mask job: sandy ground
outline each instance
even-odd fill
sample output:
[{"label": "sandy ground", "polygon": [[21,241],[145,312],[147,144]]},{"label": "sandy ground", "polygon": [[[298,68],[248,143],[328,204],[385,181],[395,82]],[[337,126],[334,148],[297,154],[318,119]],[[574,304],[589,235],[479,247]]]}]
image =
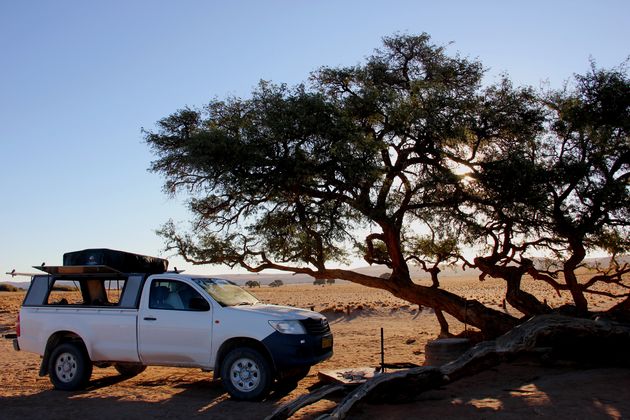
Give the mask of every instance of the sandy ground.
[{"label": "sandy ground", "polygon": [[[37,355],[14,351],[9,340],[0,339],[0,352],[3,361],[0,379],[0,419],[37,418],[56,419],[79,418],[83,419],[182,418],[196,417],[261,419],[268,415],[279,405],[308,392],[319,384],[317,372],[323,369],[337,369],[378,365],[380,358],[380,328],[384,329],[386,362],[424,363],[424,347],[427,341],[435,338],[439,330],[434,314],[428,309],[421,310],[384,292],[349,284],[337,284],[332,286],[288,285],[275,289],[264,287],[253,291],[259,298],[268,302],[316,309],[328,316],[335,338],[334,357],[312,368],[308,376],[295,389],[272,393],[266,401],[253,403],[231,401],[218,382],[212,382],[212,374],[193,369],[150,367],[137,377],[123,380],[113,368],[95,369],[88,389],[81,392],[54,391],[47,377],[40,378],[37,374],[40,359]],[[564,367],[541,367],[521,362],[501,366],[421,395],[417,403],[398,405],[379,405],[361,404],[352,413],[352,418],[411,418],[442,419],[523,418],[527,417],[569,419],[613,419],[630,418],[630,369],[579,369]],[[501,282],[492,280],[481,283],[473,278],[449,279],[445,287],[497,308],[501,307]],[[13,329],[23,293],[0,292],[0,335]],[[299,411],[294,418],[315,418],[333,407],[341,398],[334,396]],[[537,293],[545,293],[551,305],[561,305],[566,298],[538,288]],[[451,332],[460,333],[466,326],[451,319]],[[611,303],[602,298],[597,304],[604,307]],[[508,312],[515,313],[508,305]]]}]

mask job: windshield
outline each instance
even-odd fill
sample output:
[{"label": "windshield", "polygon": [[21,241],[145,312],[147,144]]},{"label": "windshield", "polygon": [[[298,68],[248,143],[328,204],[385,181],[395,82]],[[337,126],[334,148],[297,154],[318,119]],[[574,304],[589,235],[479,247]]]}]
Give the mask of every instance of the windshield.
[{"label": "windshield", "polygon": [[193,281],[206,291],[210,296],[222,306],[251,305],[259,303],[257,298],[234,283],[230,281],[221,279],[193,278]]}]

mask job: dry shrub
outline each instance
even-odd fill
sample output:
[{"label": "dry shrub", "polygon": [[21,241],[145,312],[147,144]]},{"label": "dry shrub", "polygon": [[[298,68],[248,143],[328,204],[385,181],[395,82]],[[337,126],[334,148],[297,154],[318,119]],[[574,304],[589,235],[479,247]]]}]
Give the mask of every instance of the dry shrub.
[{"label": "dry shrub", "polygon": [[0,283],[0,291],[7,292],[17,292],[21,290],[17,287],[13,285],[6,283]]}]

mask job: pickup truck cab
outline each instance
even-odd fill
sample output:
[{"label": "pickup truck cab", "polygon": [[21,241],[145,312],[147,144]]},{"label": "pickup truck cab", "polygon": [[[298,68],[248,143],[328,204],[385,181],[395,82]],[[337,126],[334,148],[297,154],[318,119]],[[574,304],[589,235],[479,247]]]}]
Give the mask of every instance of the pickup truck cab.
[{"label": "pickup truck cab", "polygon": [[[234,399],[253,400],[264,398],[275,382],[297,381],[307,374],[311,366],[332,356],[333,339],[326,318],[315,312],[291,307],[263,304],[254,296],[228,280],[165,271],[150,264],[119,264],[127,267],[144,269],[145,272],[129,272],[98,263],[99,256],[130,254],[119,251],[98,249],[78,251],[84,260],[93,264],[36,267],[49,273],[34,276],[20,311],[14,345],[15,349],[36,353],[42,356],[40,376],[48,374],[55,388],[65,390],[81,389],[88,383],[93,367],[115,366],[121,375],[134,376],[150,365],[195,367],[214,372],[214,378],[221,378],[224,388]],[[61,288],[75,288],[75,292],[57,291]]]}]

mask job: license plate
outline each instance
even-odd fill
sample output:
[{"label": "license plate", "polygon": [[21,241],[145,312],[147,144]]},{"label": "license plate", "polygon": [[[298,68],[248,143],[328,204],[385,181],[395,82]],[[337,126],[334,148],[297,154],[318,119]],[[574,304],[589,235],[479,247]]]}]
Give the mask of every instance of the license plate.
[{"label": "license plate", "polygon": [[322,348],[327,348],[332,347],[333,343],[333,341],[332,337],[323,337],[322,340]]}]

